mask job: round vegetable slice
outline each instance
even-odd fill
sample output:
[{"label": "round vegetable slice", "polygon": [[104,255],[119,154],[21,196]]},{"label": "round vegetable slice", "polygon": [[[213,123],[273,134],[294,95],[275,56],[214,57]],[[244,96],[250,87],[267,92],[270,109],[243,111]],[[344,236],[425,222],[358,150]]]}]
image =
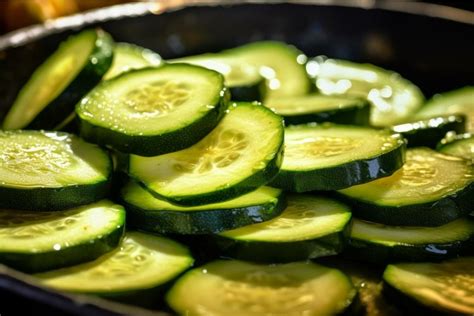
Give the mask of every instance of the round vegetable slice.
[{"label": "round vegetable slice", "polygon": [[215,261],[192,270],[179,279],[167,295],[167,302],[178,314],[187,315],[279,315],[332,315],[341,313],[348,308],[356,296],[357,292],[348,277],[339,270],[326,267],[309,262],[300,262],[276,265],[261,265],[237,261]]},{"label": "round vegetable slice", "polygon": [[107,200],[103,200],[92,204],[86,205],[64,211],[54,212],[35,212],[7,210],[0,210],[0,262],[19,270],[30,272],[35,272],[59,268],[93,260],[115,248],[119,243],[123,235],[125,224],[125,211],[122,206],[113,203]]},{"label": "round vegetable slice", "polygon": [[28,131],[0,131],[0,208],[22,209],[37,211],[49,211],[60,210],[94,202],[103,198],[108,194],[110,186],[112,165],[111,159],[107,153],[96,145],[90,144],[73,135],[60,132]]},{"label": "round vegetable slice", "polygon": [[248,103],[236,103],[231,106],[228,113],[216,128],[200,142],[186,149],[176,152],[153,157],[145,157],[130,155],[128,163],[128,173],[134,178],[143,184],[153,195],[177,204],[189,206],[207,204],[228,200],[252,191],[269,182],[277,173],[281,164],[284,128],[282,119],[270,110],[258,104]]},{"label": "round vegetable slice", "polygon": [[443,153],[450,155],[456,156],[474,162],[474,138],[473,134],[468,133],[457,135],[454,133],[448,133],[445,138],[441,140],[440,144],[438,145],[437,150]]},{"label": "round vegetable slice", "polygon": [[80,133],[83,138],[92,142],[108,146],[125,153],[132,153],[144,156],[152,156],[172,152],[186,148],[196,143],[209,133],[219,122],[227,108],[229,96],[224,84],[222,75],[214,71],[199,67],[186,64],[175,64],[154,68],[147,68],[129,71],[115,78],[103,82],[88,94],[75,108],[80,121]]}]

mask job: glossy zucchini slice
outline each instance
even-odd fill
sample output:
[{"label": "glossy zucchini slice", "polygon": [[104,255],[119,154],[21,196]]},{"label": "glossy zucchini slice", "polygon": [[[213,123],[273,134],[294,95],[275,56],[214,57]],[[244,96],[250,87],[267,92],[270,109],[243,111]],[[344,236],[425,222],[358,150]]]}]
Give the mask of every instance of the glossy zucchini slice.
[{"label": "glossy zucchini slice", "polygon": [[93,261],[79,265],[46,272],[35,275],[43,285],[63,291],[98,295],[112,299],[140,305],[156,305],[159,297],[173,279],[192,266],[194,260],[186,247],[170,239],[153,235],[132,231],[126,233],[119,247],[113,251]]},{"label": "glossy zucchini slice", "polygon": [[53,129],[72,113],[77,102],[99,82],[111,65],[113,56],[113,41],[108,34],[100,30],[86,30],[74,36],[69,37],[66,41],[62,42],[58,49],[36,69],[28,81],[21,90],[4,120],[2,129]]},{"label": "glossy zucchini slice", "polygon": [[167,301],[176,313],[183,315],[246,315],[250,316],[273,315],[333,315],[341,313],[348,309],[352,302],[356,298],[357,292],[349,278],[339,270],[326,267],[309,262],[299,262],[276,265],[261,265],[238,261],[214,261],[198,268],[191,270],[178,280],[167,295]]},{"label": "glossy zucchini slice", "polygon": [[229,107],[228,113],[216,128],[199,143],[181,151],[153,157],[145,157],[130,155],[128,162],[128,172],[131,177],[139,181],[155,196],[176,204],[191,206],[214,203],[231,199],[254,190],[270,181],[278,172],[282,158],[284,129],[282,118],[266,108],[256,103],[236,103]]},{"label": "glossy zucchini slice", "polygon": [[401,303],[410,308],[419,315],[432,315],[436,312],[453,315],[474,315],[474,290],[472,285],[474,284],[474,257],[465,257],[450,260],[440,263],[410,263],[392,264],[387,267],[383,275],[384,283],[384,292],[397,303]]},{"label": "glossy zucchini slice", "polygon": [[123,235],[125,224],[125,211],[122,206],[114,204],[106,199],[92,204],[57,212],[44,212],[0,210],[0,262],[16,269],[28,272],[36,272],[59,268],[93,260],[115,248],[119,243]]},{"label": "glossy zucchini slice", "polygon": [[77,105],[76,112],[80,121],[80,133],[83,138],[94,143],[109,146],[118,151],[145,156],[152,156],[172,152],[186,148],[196,143],[209,133],[218,123],[224,114],[228,104],[228,94],[223,82],[223,78],[219,73],[200,67],[184,64],[176,64],[155,68],[147,68],[129,71],[113,79],[102,82]]},{"label": "glossy zucchini slice", "polygon": [[424,96],[418,87],[398,74],[373,65],[356,63],[344,60],[329,59],[319,56],[309,61],[305,66],[310,77],[314,78],[316,86],[321,93],[331,95],[350,95],[365,98],[370,101],[372,105],[371,116],[371,123],[375,126],[388,126],[400,123],[409,119],[411,115],[421,107],[424,101]]},{"label": "glossy zucchini slice", "polygon": [[330,122],[342,124],[359,125],[368,125],[370,118],[370,106],[368,102],[362,99],[348,97],[332,96],[317,94],[308,94],[310,95],[276,98],[272,99],[265,103],[265,105],[284,117],[286,125],[310,123],[315,122]]},{"label": "glossy zucchini slice", "polygon": [[425,226],[440,226],[470,213],[474,202],[474,166],[467,161],[460,158],[439,153],[427,148],[414,148],[407,151],[407,160],[404,166],[391,176],[339,191],[346,200],[354,206],[353,212],[358,218],[390,225]]},{"label": "glossy zucchini slice", "polygon": [[349,126],[330,124],[323,124],[319,125],[304,125],[285,128],[285,150],[282,167],[277,177],[270,184],[285,190],[297,192],[304,192],[316,190],[335,190],[349,187],[356,184],[371,181],[378,178],[389,176],[403,165],[405,152],[405,143],[399,134],[395,134],[387,130],[378,130],[366,127]]},{"label": "glossy zucchini slice", "polygon": [[112,167],[112,163],[108,153],[95,145],[87,143],[73,135],[60,132],[28,131],[0,131],[0,208],[6,208],[39,211],[55,211],[95,202],[107,196],[110,187]]},{"label": "glossy zucchini slice", "polygon": [[286,206],[286,202],[283,192],[279,189],[267,187],[261,187],[251,192],[223,202],[192,207],[179,206],[156,198],[150,193],[135,182],[130,181],[121,191],[121,198],[127,210],[129,225],[138,229],[158,233],[194,234],[217,233],[222,231],[269,220],[280,214]]},{"label": "glossy zucchini slice", "polygon": [[348,254],[354,259],[379,263],[385,263],[401,261],[429,261],[442,260],[450,257],[454,257],[470,251],[474,251],[474,220],[466,218],[461,218],[440,226],[434,227],[390,226],[354,219],[351,230],[348,250]]},{"label": "glossy zucchini slice", "polygon": [[223,232],[214,238],[216,244],[226,256],[244,260],[267,262],[286,262],[304,260],[333,255],[340,253],[346,244],[351,218],[350,208],[342,203],[325,197],[305,195],[289,195],[288,200],[288,207],[277,217],[265,222],[246,226]]},{"label": "glossy zucchini slice", "polygon": [[457,135],[452,133],[448,133],[445,138],[443,138],[437,148],[437,150],[443,153],[450,155],[456,156],[474,162],[474,138],[473,134],[468,133]]}]

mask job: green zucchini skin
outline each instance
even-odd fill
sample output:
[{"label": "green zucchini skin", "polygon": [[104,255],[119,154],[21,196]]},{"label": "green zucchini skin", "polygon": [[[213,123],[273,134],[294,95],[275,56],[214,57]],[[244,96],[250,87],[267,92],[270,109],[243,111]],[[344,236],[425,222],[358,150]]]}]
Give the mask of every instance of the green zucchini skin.
[{"label": "green zucchini skin", "polygon": [[30,129],[53,129],[72,113],[76,104],[86,94],[100,82],[103,76],[111,66],[113,58],[113,51],[114,43],[112,37],[107,33],[102,30],[98,29],[96,30],[91,30],[88,32],[97,32],[97,37],[96,42],[92,52],[90,55],[86,64],[80,72],[69,85],[34,118],[25,128]]}]

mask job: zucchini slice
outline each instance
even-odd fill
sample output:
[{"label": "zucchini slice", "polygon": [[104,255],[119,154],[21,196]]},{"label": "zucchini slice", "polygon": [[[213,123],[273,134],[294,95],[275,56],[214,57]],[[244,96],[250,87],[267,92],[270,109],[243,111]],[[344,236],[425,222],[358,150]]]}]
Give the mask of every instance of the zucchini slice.
[{"label": "zucchini slice", "polygon": [[306,67],[309,76],[314,78],[316,86],[321,93],[331,95],[350,95],[365,98],[370,101],[373,106],[371,112],[371,124],[375,126],[388,126],[400,123],[408,118],[421,107],[424,101],[424,97],[419,88],[409,81],[403,78],[398,74],[373,65],[356,63],[344,60],[328,59],[322,56],[319,56],[307,62]]},{"label": "zucchini slice", "polygon": [[249,316],[274,315],[335,315],[345,311],[357,296],[357,292],[349,278],[339,270],[326,267],[309,262],[299,262],[276,265],[261,265],[238,261],[224,261],[220,260],[212,262],[188,272],[176,282],[167,295],[167,302],[177,314],[184,315],[245,315]]},{"label": "zucchini slice", "polygon": [[217,245],[225,255],[244,260],[268,262],[286,262],[310,259],[338,254],[344,247],[348,238],[349,224],[351,220],[351,213],[349,207],[337,201],[323,197],[304,195],[289,195],[288,200],[288,206],[281,215],[268,221],[239,228],[221,233],[215,239]]},{"label": "zucchini slice", "polygon": [[467,161],[460,158],[439,153],[427,148],[416,148],[407,150],[407,160],[404,166],[391,176],[339,191],[346,200],[354,206],[353,212],[358,218],[390,225],[423,226],[437,226],[442,225],[468,214],[472,211],[472,206],[474,202],[474,166]]},{"label": "zucchini slice", "polygon": [[73,135],[60,132],[28,131],[0,131],[0,208],[6,208],[39,211],[55,211],[95,202],[107,196],[110,187],[112,167],[112,163],[108,154],[96,145],[90,144]]},{"label": "zucchini slice", "polygon": [[128,213],[128,224],[138,229],[152,232],[161,233],[194,234],[217,233],[222,231],[269,220],[280,214],[286,206],[286,202],[283,192],[278,189],[267,187],[261,187],[251,192],[224,202],[192,207],[183,207],[158,199],[135,182],[130,181],[121,191],[121,197]]},{"label": "zucchini slice", "polygon": [[445,116],[441,116],[420,120],[418,121],[405,123],[393,126],[392,129],[394,132],[402,134],[408,142],[408,147],[418,147],[423,146],[435,148],[437,144],[448,132],[452,131],[458,133],[465,133],[466,118],[462,115],[447,115]]},{"label": "zucchini slice", "polygon": [[286,125],[295,124],[301,124],[315,122],[332,122],[341,124],[362,125],[368,125],[370,118],[370,106],[368,102],[362,99],[347,97],[331,96],[319,94],[310,94],[310,95],[287,97],[282,97],[269,100],[265,105],[284,117]]},{"label": "zucchini slice", "polygon": [[392,264],[387,267],[383,275],[384,283],[384,293],[387,294],[397,302],[413,308],[417,315],[431,315],[436,311],[452,315],[474,315],[474,290],[472,285],[474,284],[474,257],[465,257],[450,260],[440,263],[412,263]]},{"label": "zucchini slice", "polygon": [[87,95],[76,107],[76,112],[80,121],[80,135],[91,142],[109,146],[124,153],[132,153],[144,156],[152,156],[172,152],[186,148],[196,143],[209,133],[218,123],[224,114],[228,104],[228,94],[223,82],[223,77],[217,72],[200,67],[184,64],[175,64],[154,68],[147,68],[129,71],[117,77],[103,82]]},{"label": "zucchini slice", "polygon": [[108,34],[100,30],[87,30],[65,40],[54,53],[42,64],[36,69],[28,81],[21,90],[4,120],[2,129],[53,129],[74,111],[74,107],[79,100],[100,81],[112,63],[113,53],[113,41]]},{"label": "zucchini slice", "polygon": [[133,44],[127,43],[116,43],[114,49],[114,55],[112,64],[110,68],[104,76],[104,80],[107,80],[117,76],[122,73],[134,69],[139,69],[144,68],[150,66],[159,66],[163,64],[163,60],[162,60],[160,55],[150,50]]},{"label": "zucchini slice", "polygon": [[186,149],[176,152],[153,157],[145,157],[130,155],[128,161],[128,172],[131,177],[139,181],[155,196],[180,205],[191,206],[214,203],[231,199],[254,190],[270,181],[278,172],[282,159],[284,130],[282,118],[263,106],[255,103],[235,103],[230,106],[227,114],[216,128],[200,142]]},{"label": "zucchini slice", "polygon": [[442,115],[457,114],[464,114],[467,118],[467,130],[470,132],[474,132],[474,86],[468,86],[463,88],[435,95],[417,112],[417,117],[424,118]]},{"label": "zucchini slice", "polygon": [[466,218],[461,218],[440,226],[434,227],[390,226],[355,219],[351,229],[348,253],[356,259],[378,263],[384,263],[398,261],[427,261],[440,260],[457,256],[462,253],[469,251],[474,251],[474,221]]},{"label": "zucchini slice", "polygon": [[54,212],[34,212],[6,210],[0,210],[0,262],[19,270],[30,272],[36,272],[59,268],[93,260],[115,248],[119,243],[123,235],[125,224],[125,211],[122,206],[114,204],[106,199],[92,204],[86,205],[64,211]]},{"label": "zucchini slice", "polygon": [[443,153],[450,155],[456,156],[474,162],[474,138],[473,134],[468,133],[457,135],[452,133],[448,133],[445,138],[441,140],[440,144],[438,145],[437,150]]},{"label": "zucchini slice", "polygon": [[405,143],[399,134],[395,134],[387,130],[378,130],[366,127],[349,126],[330,124],[323,124],[319,125],[304,125],[285,128],[285,152],[281,169],[277,177],[270,184],[285,190],[297,192],[304,192],[316,190],[335,190],[349,187],[353,185],[370,181],[382,177],[389,176],[403,165],[405,153]]},{"label": "zucchini slice", "polygon": [[78,293],[93,294],[120,301],[144,305],[156,305],[159,295],[166,289],[170,282],[186,270],[191,267],[194,261],[187,248],[179,243],[163,237],[137,232],[127,232],[119,247],[113,251],[93,261],[79,265],[46,272],[35,275],[42,284],[59,290]]}]

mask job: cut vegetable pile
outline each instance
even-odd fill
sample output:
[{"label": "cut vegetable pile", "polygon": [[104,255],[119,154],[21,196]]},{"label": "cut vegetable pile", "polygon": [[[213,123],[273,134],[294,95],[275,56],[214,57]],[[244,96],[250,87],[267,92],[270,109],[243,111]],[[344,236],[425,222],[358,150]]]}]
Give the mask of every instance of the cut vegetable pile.
[{"label": "cut vegetable pile", "polygon": [[7,114],[0,130],[0,263],[27,273],[33,273],[39,283],[65,292],[89,294],[156,309],[170,309],[181,315],[324,315],[361,313],[356,287],[343,270],[325,266],[322,257],[336,256],[387,267],[384,276],[384,293],[390,302],[402,301],[407,312],[430,313],[435,311],[469,315],[474,313],[474,219],[474,149],[472,121],[474,86],[439,95],[426,102],[419,88],[396,73],[371,65],[317,57],[310,59],[294,47],[280,42],[257,42],[224,51],[166,61],[153,51],[127,43],[113,43],[111,36],[100,30],[86,30],[66,40],[32,75],[18,95]]}]

